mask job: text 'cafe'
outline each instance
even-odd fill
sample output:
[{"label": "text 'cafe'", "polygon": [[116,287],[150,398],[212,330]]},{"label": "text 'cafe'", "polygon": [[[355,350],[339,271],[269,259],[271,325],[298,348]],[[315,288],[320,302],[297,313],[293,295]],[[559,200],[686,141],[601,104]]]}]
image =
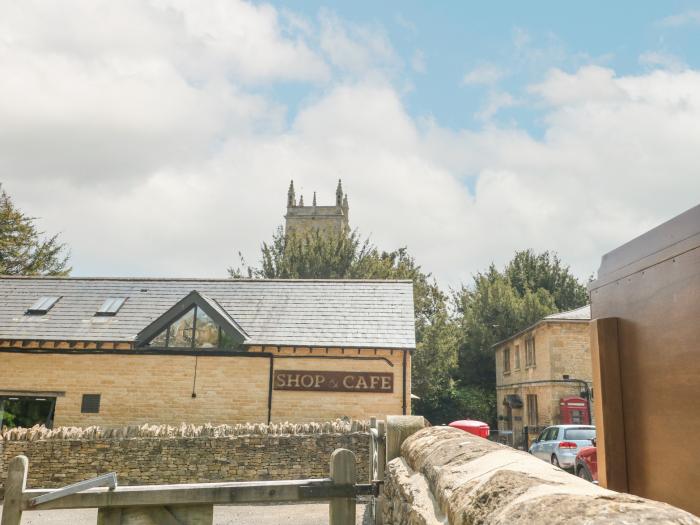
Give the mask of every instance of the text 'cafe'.
[{"label": "text 'cafe'", "polygon": [[295,280],[233,280],[53,278],[0,277],[0,365],[5,379],[0,387],[0,412],[5,426],[65,426],[149,424],[275,422],[322,421],[346,416],[358,419],[410,412],[411,353],[415,346],[413,295],[411,281]]}]

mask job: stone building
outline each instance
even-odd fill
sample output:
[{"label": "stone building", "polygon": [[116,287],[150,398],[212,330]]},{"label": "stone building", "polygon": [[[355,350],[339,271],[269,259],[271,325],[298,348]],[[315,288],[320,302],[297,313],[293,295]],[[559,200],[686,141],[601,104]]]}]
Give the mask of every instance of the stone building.
[{"label": "stone building", "polygon": [[108,278],[1,277],[0,282],[0,409],[4,425],[100,425],[109,427],[136,424],[279,422],[322,421],[344,416],[360,418],[410,412],[410,381],[411,353],[415,346],[412,282],[406,281],[136,279]]},{"label": "stone building", "polygon": [[335,205],[329,206],[318,206],[315,191],[311,206],[304,206],[303,194],[297,202],[293,180],[289,185],[287,203],[287,212],[285,216],[285,230],[287,234],[293,233],[302,234],[315,230],[337,233],[349,230],[349,208],[347,194],[343,193],[342,184],[340,179],[337,184]]},{"label": "stone building", "polygon": [[589,333],[590,307],[585,306],[575,310],[549,315],[533,325],[494,345],[496,368],[497,409],[499,430],[511,435],[515,446],[526,448],[533,437],[546,426],[557,424],[574,423],[589,424],[591,420],[590,397],[592,378],[592,368]]}]

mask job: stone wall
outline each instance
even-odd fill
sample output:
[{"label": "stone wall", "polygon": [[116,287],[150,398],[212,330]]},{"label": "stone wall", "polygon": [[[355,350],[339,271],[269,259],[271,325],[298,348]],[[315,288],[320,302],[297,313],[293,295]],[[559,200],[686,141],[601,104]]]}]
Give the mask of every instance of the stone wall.
[{"label": "stone wall", "polygon": [[276,480],[328,477],[331,452],[337,448],[346,448],[356,453],[358,478],[364,483],[368,478],[368,452],[369,440],[366,423],[337,421],[320,424],[295,425],[291,424],[266,425],[202,426],[184,425],[180,427],[154,426],[131,427],[115,430],[104,430],[94,427],[86,429],[25,429],[8,431],[0,437],[0,485],[4,484],[8,462],[17,455],[24,454],[29,458],[28,487],[33,488],[48,488],[62,486],[115,470],[121,485],[222,481]]},{"label": "stone wall", "polygon": [[481,523],[519,525],[538,523],[565,524],[654,523],[700,525],[700,518],[666,504],[607,490],[585,481],[532,456],[449,427],[431,427],[419,431],[406,439],[401,448],[401,456],[389,462],[385,474],[383,514],[384,524],[435,525],[447,523],[454,525]]}]

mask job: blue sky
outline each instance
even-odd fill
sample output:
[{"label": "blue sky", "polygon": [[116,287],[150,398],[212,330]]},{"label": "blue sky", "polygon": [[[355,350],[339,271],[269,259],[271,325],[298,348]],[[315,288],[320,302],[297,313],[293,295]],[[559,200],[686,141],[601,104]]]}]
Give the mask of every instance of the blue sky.
[{"label": "blue sky", "polygon": [[700,2],[284,2],[233,0],[65,0],[60,3],[0,1],[0,183],[26,213],[38,217],[42,230],[59,233],[70,248],[75,275],[223,277],[241,252],[251,263],[257,261],[260,246],[283,220],[289,179],[309,203],[315,190],[320,204],[330,203],[339,177],[349,195],[351,224],[384,250],[405,246],[443,285],[458,286],[492,263],[503,266],[517,249],[555,250],[582,280],[595,272],[604,253],[700,202],[697,153],[700,149]]},{"label": "blue sky", "polygon": [[[693,68],[700,66],[700,23],[672,23],[669,17],[700,10],[700,2],[680,1],[651,2],[619,1],[562,2],[558,1],[518,2],[439,2],[395,1],[375,2],[360,0],[349,2],[271,2],[280,9],[291,8],[314,20],[322,10],[329,10],[354,23],[373,25],[385,33],[404,64],[396,79],[403,89],[403,100],[412,116],[433,118],[451,129],[479,128],[485,124],[476,117],[493,90],[507,91],[521,101],[517,106],[503,109],[498,115],[499,122],[506,125],[514,122],[537,134],[542,128],[537,105],[528,100],[527,85],[539,81],[550,67],[572,72],[585,64],[597,64],[612,68],[620,75],[644,72],[652,66],[639,58],[646,53],[656,53],[667,58],[674,57]],[[465,85],[463,80],[466,73],[486,64],[502,69],[502,78],[490,85],[479,84]],[[285,84],[278,93],[291,107],[308,95],[308,90]],[[417,71],[410,65],[421,56],[425,70]]]}]

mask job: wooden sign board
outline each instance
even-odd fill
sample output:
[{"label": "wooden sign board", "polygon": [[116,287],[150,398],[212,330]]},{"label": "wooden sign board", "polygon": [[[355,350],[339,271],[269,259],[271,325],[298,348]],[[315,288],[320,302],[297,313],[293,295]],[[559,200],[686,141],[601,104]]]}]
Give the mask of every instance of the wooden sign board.
[{"label": "wooden sign board", "polygon": [[274,370],[273,390],[343,392],[393,393],[393,373],[357,372],[327,371],[297,370]]}]

